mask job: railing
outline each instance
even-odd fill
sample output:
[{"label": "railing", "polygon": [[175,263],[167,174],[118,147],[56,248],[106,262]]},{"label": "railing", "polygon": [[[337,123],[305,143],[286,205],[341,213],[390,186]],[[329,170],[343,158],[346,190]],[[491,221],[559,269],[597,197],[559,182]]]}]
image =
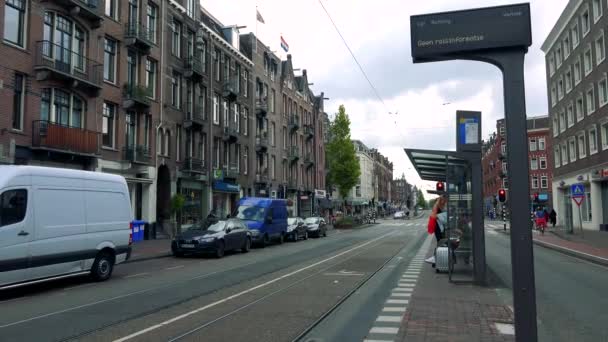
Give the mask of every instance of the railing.
[{"label": "railing", "polygon": [[192,104],[191,102],[187,102],[186,107],[187,109],[186,120],[195,122],[200,123],[205,120],[204,119],[204,109],[202,105],[198,104]]},{"label": "railing", "polygon": [[103,65],[85,57],[85,56],[76,52],[49,41],[38,41],[36,44],[36,68],[46,68],[77,80],[83,81],[96,87],[101,89],[102,79],[102,75]]},{"label": "railing", "polygon": [[268,171],[269,170],[265,169],[261,171],[257,173],[256,172],[255,181],[257,183],[267,183],[269,179],[268,175]]},{"label": "railing", "polygon": [[294,114],[289,117],[289,125],[292,130],[297,130],[299,127],[300,123],[299,116],[295,114]]},{"label": "railing", "polygon": [[239,171],[236,164],[234,163],[232,163],[228,166],[224,166],[224,178],[232,179],[236,179],[239,175]]},{"label": "railing", "polygon": [[304,158],[304,162],[307,164],[314,164],[314,159],[311,153],[307,153]]},{"label": "railing", "polygon": [[123,96],[128,100],[132,100],[138,103],[143,105],[150,106],[151,102],[150,98],[151,92],[149,88],[144,86],[126,83],[123,88]]},{"label": "railing", "polygon": [[32,146],[54,149],[69,152],[84,154],[97,154],[99,151],[99,139],[100,133],[84,129],[60,124],[44,120],[37,120],[33,122]]},{"label": "railing", "polygon": [[204,68],[200,58],[198,58],[191,56],[190,58],[189,56],[185,62],[185,67],[186,71],[190,71],[194,73],[192,74],[202,75],[204,71]]},{"label": "railing", "polygon": [[300,155],[299,150],[297,146],[291,146],[289,149],[288,154],[289,158],[293,160],[295,160],[299,159]]},{"label": "railing", "polygon": [[132,162],[145,164],[149,164],[151,159],[150,154],[149,148],[141,145],[134,145],[132,146],[127,146],[123,148],[123,159]]},{"label": "railing", "polygon": [[223,97],[227,98],[232,97],[236,97],[237,95],[237,91],[236,82],[233,80],[225,80],[222,86],[223,92]]},{"label": "railing", "polygon": [[296,179],[294,179],[290,178],[289,180],[288,178],[287,187],[289,189],[298,189],[298,183]]},{"label": "railing", "polygon": [[185,171],[204,173],[205,171],[205,161],[201,159],[189,157],[184,160],[182,168]]},{"label": "railing", "polygon": [[90,19],[99,20],[102,16],[101,7],[98,0],[57,0],[55,1],[61,5],[70,7],[73,6],[77,6],[81,8],[81,9],[78,13]]},{"label": "railing", "polygon": [[154,40],[154,35],[155,33],[153,29],[148,28],[139,22],[133,23],[127,23],[125,26],[125,31],[124,38],[134,38],[136,41],[132,43],[138,44],[137,43],[146,45],[148,47],[152,45]]},{"label": "railing", "polygon": [[258,115],[263,115],[267,114],[268,110],[268,105],[267,98],[257,98],[256,101],[255,107],[257,116]]},{"label": "railing", "polygon": [[309,138],[314,136],[314,127],[312,125],[306,124],[303,129],[304,130],[304,134],[308,136]]},{"label": "railing", "polygon": [[230,137],[238,137],[238,133],[234,127],[230,126],[225,126],[224,129],[224,135]]},{"label": "railing", "polygon": [[268,146],[268,139],[266,134],[256,135],[256,147],[265,148],[269,147]]}]

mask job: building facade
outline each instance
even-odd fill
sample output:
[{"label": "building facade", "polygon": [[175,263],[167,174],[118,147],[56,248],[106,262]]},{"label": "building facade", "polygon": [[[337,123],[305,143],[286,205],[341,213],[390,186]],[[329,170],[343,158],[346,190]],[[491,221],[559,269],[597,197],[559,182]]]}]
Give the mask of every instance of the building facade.
[{"label": "building facade", "polygon": [[392,191],[391,200],[394,207],[400,208],[404,207],[411,208],[415,202],[416,198],[413,196],[413,192],[412,187],[407,181],[403,173],[400,178],[392,180],[391,193]]},{"label": "building facade", "polygon": [[[3,104],[0,117],[0,163],[53,166],[112,173],[124,176],[129,186],[134,218],[161,223],[177,221],[181,225],[197,224],[211,211],[221,216],[232,214],[239,198],[245,196],[269,196],[292,199],[298,214],[300,201],[318,189],[325,189],[323,95],[317,96],[309,89],[306,70],[300,75],[294,75],[290,56],[283,62],[252,35],[240,35],[237,26],[226,26],[193,0],[62,1],[22,0],[1,2],[0,16],[6,23],[0,29],[0,85],[0,100]],[[185,205],[176,213],[171,211],[171,199],[176,194],[184,195]]]},{"label": "building facade", "polygon": [[[570,0],[543,44],[542,49],[545,54],[549,114],[551,122],[551,133],[553,140],[554,173],[553,182],[553,204],[557,211],[558,224],[569,227],[582,225],[586,229],[598,230],[601,224],[608,224],[608,105],[608,88],[605,34],[605,28],[608,24],[608,6],[603,0]],[[579,211],[571,196],[571,185],[581,183],[585,186],[585,196]]]},{"label": "building facade", "polygon": [[386,209],[391,200],[391,191],[393,175],[393,164],[376,149],[372,149],[370,152],[374,161],[373,177],[372,182],[374,193],[374,199],[378,208]]},{"label": "building facade", "polygon": [[355,212],[363,207],[368,207],[371,203],[375,195],[373,183],[374,173],[374,160],[370,149],[362,142],[358,140],[352,140],[355,149],[357,158],[359,160],[360,170],[360,175],[358,184],[351,190],[347,198],[347,203],[355,208]]}]

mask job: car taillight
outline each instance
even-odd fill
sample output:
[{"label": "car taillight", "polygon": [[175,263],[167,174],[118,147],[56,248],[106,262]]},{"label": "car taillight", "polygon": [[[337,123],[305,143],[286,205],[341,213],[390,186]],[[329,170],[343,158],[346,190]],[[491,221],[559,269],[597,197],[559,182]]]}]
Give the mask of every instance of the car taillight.
[{"label": "car taillight", "polygon": [[129,227],[130,231],[129,240],[129,245],[132,245],[133,239],[133,224],[134,223],[130,222]]}]

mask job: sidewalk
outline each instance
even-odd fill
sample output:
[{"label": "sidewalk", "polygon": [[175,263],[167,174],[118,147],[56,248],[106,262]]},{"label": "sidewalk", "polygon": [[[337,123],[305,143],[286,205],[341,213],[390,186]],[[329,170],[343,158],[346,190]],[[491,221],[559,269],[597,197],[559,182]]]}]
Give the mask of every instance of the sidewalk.
[{"label": "sidewalk", "polygon": [[145,240],[133,243],[132,247],[131,258],[126,262],[134,262],[146,260],[171,256],[171,239],[157,239],[155,240]]},{"label": "sidewalk", "polygon": [[[468,341],[501,342],[515,340],[512,333],[513,315],[511,308],[500,299],[494,288],[478,286],[470,284],[454,284],[449,282],[447,274],[443,273],[437,274],[430,264],[424,263],[416,285],[400,327],[399,332],[395,341],[412,342]],[[426,257],[432,255],[435,244],[432,242]],[[500,332],[498,326],[512,331],[505,334]]]}]

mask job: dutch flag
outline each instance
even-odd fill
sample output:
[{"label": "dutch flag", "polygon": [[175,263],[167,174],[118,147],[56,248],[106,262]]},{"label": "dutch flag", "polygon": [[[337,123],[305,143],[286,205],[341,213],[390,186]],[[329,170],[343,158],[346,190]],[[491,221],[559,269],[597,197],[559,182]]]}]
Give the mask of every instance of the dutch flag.
[{"label": "dutch flag", "polygon": [[289,48],[288,44],[287,43],[282,36],[280,37],[281,43],[281,48],[286,52],[288,52]]}]

